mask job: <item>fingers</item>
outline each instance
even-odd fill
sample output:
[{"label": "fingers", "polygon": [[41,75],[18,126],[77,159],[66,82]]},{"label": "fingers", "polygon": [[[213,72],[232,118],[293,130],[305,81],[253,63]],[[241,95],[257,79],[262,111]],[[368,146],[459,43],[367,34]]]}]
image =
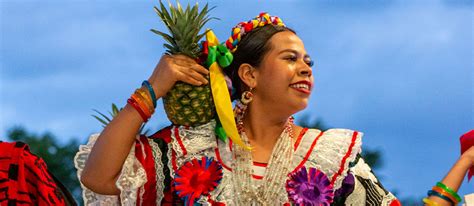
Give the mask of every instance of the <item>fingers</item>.
[{"label": "fingers", "polygon": [[209,75],[209,71],[205,68],[199,64],[193,59],[184,55],[162,55],[163,65],[163,72],[164,76],[172,77],[176,81],[182,81],[196,86],[200,86],[209,83],[206,77]]},{"label": "fingers", "polygon": [[196,63],[197,64],[195,64],[191,67],[196,71],[202,74],[203,75],[207,75],[209,74],[209,70],[202,66]]},{"label": "fingers", "polygon": [[190,67],[188,67],[176,66],[176,67],[178,74],[178,80],[191,84],[198,86],[205,84],[208,84],[208,80],[202,74],[198,72],[194,69]]},{"label": "fingers", "polygon": [[175,64],[175,68],[180,74],[179,80],[195,85],[197,85],[208,84],[208,80],[204,77],[210,73],[207,69],[200,65],[196,63],[196,61],[184,55],[173,55],[173,64]]}]

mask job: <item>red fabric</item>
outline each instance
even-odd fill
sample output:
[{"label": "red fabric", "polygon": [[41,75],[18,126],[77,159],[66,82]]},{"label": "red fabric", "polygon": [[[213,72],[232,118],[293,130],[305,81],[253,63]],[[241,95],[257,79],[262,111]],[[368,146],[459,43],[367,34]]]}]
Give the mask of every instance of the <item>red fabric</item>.
[{"label": "red fabric", "polygon": [[402,206],[402,204],[398,201],[400,200],[396,199],[395,200],[391,202],[389,206]]},{"label": "red fabric", "polygon": [[26,144],[19,142],[14,143],[0,142],[0,205],[18,205],[23,204],[44,206],[49,205],[66,205],[65,200],[61,193],[59,188],[52,177],[47,170],[47,167],[44,161],[40,158],[30,153],[29,148]]},{"label": "red fabric", "polygon": [[294,146],[294,151],[296,151],[300,143],[302,138],[308,129],[309,128],[303,128],[298,137],[297,138],[297,139]]},{"label": "red fabric", "polygon": [[[474,130],[472,130],[468,132],[461,136],[460,140],[461,144],[461,155],[471,147],[474,146]],[[474,174],[474,166],[470,168],[468,172],[468,180],[469,182]]]},{"label": "red fabric", "polygon": [[268,163],[264,163],[258,162],[253,161],[253,165],[256,166],[263,167],[267,167],[268,165]]},{"label": "red fabric", "polygon": [[354,130],[352,138],[351,143],[347,152],[343,158],[340,164],[340,167],[337,173],[333,175],[331,182],[331,185],[333,185],[336,180],[337,176],[341,175],[344,170],[344,165],[347,160],[347,159],[350,155],[352,153],[352,149],[355,144],[355,141],[357,137],[358,133],[359,132],[355,131]]},{"label": "red fabric", "polygon": [[304,158],[300,163],[292,172],[292,173],[297,171],[303,166],[310,156],[314,148],[314,147],[319,139],[323,134],[325,132],[321,131],[319,135],[314,139],[312,145],[311,144],[309,151],[308,149],[307,153]]},{"label": "red fabric", "polygon": [[211,205],[212,206],[225,206],[225,204],[220,202],[215,201],[210,198],[210,196],[208,196],[208,201]]},{"label": "red fabric", "polygon": [[183,153],[183,156],[186,156],[187,155],[187,151],[179,135],[179,131],[178,127],[176,127],[174,132],[177,142],[178,142],[181,149]]},{"label": "red fabric", "polygon": [[[147,181],[144,186],[143,203],[146,203],[148,205],[155,205],[157,196],[156,195],[156,171],[154,162],[154,158],[152,153],[152,149],[148,141],[146,136],[141,136],[139,142],[137,139],[135,146],[135,155],[144,168],[146,172],[147,177]],[[141,199],[137,197],[137,205],[140,205]],[[142,146],[143,146],[145,155],[142,152]]]},{"label": "red fabric", "polygon": [[149,137],[149,138],[154,139],[163,139],[166,143],[170,143],[171,141],[171,130],[172,126],[168,126],[160,130],[154,134]]}]

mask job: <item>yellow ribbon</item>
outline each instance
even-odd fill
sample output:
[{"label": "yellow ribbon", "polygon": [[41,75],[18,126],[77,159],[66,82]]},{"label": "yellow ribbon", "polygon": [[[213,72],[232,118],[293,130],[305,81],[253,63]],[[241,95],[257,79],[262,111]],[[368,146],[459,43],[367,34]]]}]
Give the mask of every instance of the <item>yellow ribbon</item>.
[{"label": "yellow ribbon", "polygon": [[[224,75],[217,61],[215,60],[209,65],[210,77],[211,89],[214,102],[219,119],[227,135],[233,142],[242,147],[250,150],[250,147],[246,146],[241,139],[236,126],[235,119],[233,112],[231,100],[230,96],[225,80]],[[206,34],[206,38],[209,47],[214,46],[218,46],[219,44],[218,40],[214,33],[210,29]]]}]

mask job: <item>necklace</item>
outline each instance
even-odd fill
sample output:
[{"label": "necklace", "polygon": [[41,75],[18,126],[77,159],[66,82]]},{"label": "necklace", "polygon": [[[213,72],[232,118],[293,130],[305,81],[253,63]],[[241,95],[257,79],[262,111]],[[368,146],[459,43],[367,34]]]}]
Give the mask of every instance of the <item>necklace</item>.
[{"label": "necklace", "polygon": [[[233,163],[233,185],[236,203],[238,205],[251,205],[255,204],[260,205],[274,205],[275,202],[282,202],[287,200],[281,200],[281,193],[284,192],[285,184],[287,176],[290,171],[290,165],[294,150],[292,146],[293,133],[292,129],[293,125],[293,119],[291,116],[286,122],[285,127],[273,149],[264,177],[260,185],[252,177],[253,171],[251,167],[252,163],[252,156],[251,152],[234,144],[232,153],[235,160]],[[242,139],[247,146],[249,146],[249,140],[243,128],[243,123],[242,119],[238,119],[238,128]]]}]

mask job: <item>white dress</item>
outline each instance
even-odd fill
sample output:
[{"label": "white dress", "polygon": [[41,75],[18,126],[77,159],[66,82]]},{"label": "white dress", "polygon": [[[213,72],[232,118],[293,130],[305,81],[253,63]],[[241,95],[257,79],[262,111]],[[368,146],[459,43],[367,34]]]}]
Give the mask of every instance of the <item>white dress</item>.
[{"label": "white dress", "polygon": [[[138,135],[135,147],[132,147],[122,169],[119,179],[116,184],[121,191],[120,196],[108,196],[95,193],[82,185],[84,202],[89,205],[160,205],[168,203],[177,204],[181,200],[172,192],[173,186],[170,181],[175,175],[175,171],[187,162],[204,156],[218,161],[222,168],[223,176],[216,188],[207,195],[201,195],[197,203],[204,205],[236,205],[232,177],[232,148],[236,146],[229,140],[223,141],[214,135],[215,121],[204,125],[193,128],[181,126],[170,126],[148,137]],[[315,168],[325,173],[330,179],[336,194],[331,205],[386,205],[395,206],[400,204],[394,195],[384,189],[372,172],[369,166],[360,158],[362,133],[346,129],[331,129],[323,132],[316,129],[304,129],[294,140],[294,152],[291,164],[294,172],[302,167]],[[78,170],[78,177],[80,178],[82,170],[98,134],[93,134],[86,145],[81,146],[75,158],[75,165]],[[266,171],[266,165],[261,163],[254,163],[252,176],[254,184],[260,184]],[[277,198],[269,205],[291,205],[286,188],[282,187]]]}]

